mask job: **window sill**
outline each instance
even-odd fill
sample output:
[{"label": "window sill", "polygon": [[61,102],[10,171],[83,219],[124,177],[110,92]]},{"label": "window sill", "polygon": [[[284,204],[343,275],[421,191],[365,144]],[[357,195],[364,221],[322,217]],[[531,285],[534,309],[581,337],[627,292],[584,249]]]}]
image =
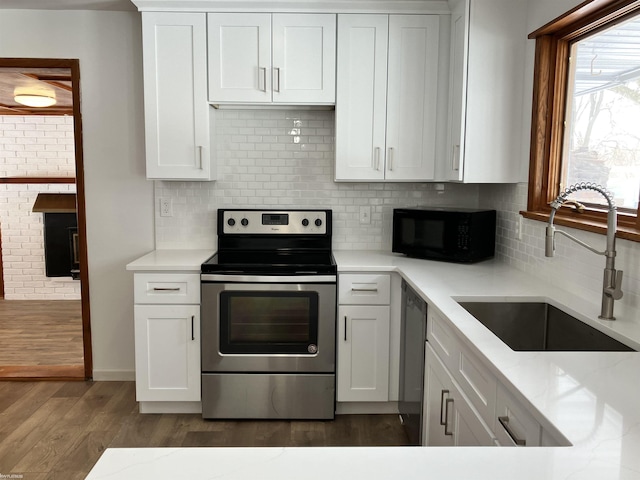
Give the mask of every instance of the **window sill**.
[{"label": "window sill", "polygon": [[[560,225],[577,229],[601,234],[605,235],[607,230],[605,221],[594,219],[579,218],[580,213],[566,212],[561,210],[556,213],[554,220],[554,225]],[[640,230],[632,226],[624,225],[618,225],[615,237],[636,242],[640,242]],[[549,212],[533,211],[535,212],[525,211],[519,213],[525,218],[548,223],[549,219]]]}]

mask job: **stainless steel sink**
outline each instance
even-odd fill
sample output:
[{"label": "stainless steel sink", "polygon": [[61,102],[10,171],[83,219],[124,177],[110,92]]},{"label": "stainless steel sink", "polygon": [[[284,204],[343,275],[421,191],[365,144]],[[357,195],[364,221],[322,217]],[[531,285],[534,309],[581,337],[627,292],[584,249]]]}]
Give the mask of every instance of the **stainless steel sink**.
[{"label": "stainless steel sink", "polygon": [[552,305],[542,302],[457,302],[514,351],[636,351],[629,347],[557,308]]}]

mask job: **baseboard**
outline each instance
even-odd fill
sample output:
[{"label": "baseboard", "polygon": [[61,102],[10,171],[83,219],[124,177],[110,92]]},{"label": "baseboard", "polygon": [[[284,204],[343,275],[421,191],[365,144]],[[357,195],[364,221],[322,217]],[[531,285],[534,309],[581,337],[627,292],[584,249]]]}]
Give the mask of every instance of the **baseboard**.
[{"label": "baseboard", "polygon": [[155,414],[159,413],[164,414],[187,414],[202,413],[202,407],[201,402],[173,402],[159,401],[153,402],[146,401],[144,402],[139,402],[139,412],[142,414]]},{"label": "baseboard", "polygon": [[336,404],[336,414],[399,414],[398,406],[398,402],[340,402]]},{"label": "baseboard", "polygon": [[93,369],[93,381],[135,381],[135,370],[97,370]]}]

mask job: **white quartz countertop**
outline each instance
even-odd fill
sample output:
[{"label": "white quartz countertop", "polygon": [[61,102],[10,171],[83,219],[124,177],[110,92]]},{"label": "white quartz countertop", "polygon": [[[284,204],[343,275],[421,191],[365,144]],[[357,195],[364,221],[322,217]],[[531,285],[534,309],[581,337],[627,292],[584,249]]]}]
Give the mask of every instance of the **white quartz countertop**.
[{"label": "white quartz countertop", "polygon": [[126,269],[132,271],[194,271],[199,273],[201,269],[201,264],[214,254],[215,250],[155,250],[145,255],[126,265]]},{"label": "white quartz countertop", "polygon": [[472,265],[463,265],[412,259],[385,252],[334,251],[339,272],[397,272],[434,308],[447,320],[463,342],[472,349],[485,365],[524,404],[547,431],[565,437],[573,446],[561,447],[501,448],[482,447],[304,448],[242,448],[108,449],[87,478],[94,479],[172,478],[207,479],[212,478],[235,479],[350,479],[355,478],[392,479],[545,479],[640,480],[640,352],[513,352],[460,306],[455,300],[488,299],[519,300],[542,300],[555,305],[634,348],[640,349],[640,319],[636,310],[616,310],[616,322],[598,321],[600,298],[584,299],[545,284],[500,262],[492,260]]}]

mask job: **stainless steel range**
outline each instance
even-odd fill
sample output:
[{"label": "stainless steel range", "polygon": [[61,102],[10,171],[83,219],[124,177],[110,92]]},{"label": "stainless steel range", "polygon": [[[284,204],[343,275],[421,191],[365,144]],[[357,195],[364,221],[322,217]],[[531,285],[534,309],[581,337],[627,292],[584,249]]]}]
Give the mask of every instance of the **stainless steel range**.
[{"label": "stainless steel range", "polygon": [[202,265],[202,348],[202,409],[204,418],[334,419],[335,401],[336,266],[331,251],[331,210],[242,210],[220,209],[218,213],[218,252]]}]

